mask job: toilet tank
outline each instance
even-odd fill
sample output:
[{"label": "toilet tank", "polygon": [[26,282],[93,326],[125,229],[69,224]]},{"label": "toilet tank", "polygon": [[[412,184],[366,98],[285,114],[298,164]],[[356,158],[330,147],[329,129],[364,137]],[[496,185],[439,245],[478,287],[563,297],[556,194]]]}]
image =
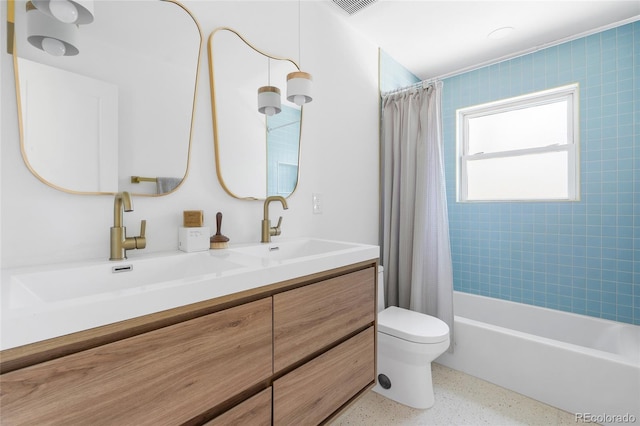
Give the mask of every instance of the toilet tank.
[{"label": "toilet tank", "polygon": [[377,293],[377,311],[380,312],[385,309],[385,291],[383,275],[383,266],[378,266],[378,270]]}]

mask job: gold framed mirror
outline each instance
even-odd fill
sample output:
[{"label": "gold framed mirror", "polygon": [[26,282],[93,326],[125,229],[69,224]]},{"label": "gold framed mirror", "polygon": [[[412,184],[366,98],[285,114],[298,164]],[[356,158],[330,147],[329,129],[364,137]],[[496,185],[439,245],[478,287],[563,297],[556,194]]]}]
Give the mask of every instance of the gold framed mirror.
[{"label": "gold framed mirror", "polygon": [[[141,1],[94,1],[93,21],[82,25],[64,23],[38,9],[30,0],[8,0],[8,26],[12,27],[8,48],[13,55],[22,156],[27,167],[42,182],[59,190],[77,194],[111,194],[125,190],[136,195],[163,195],[175,191],[182,183],[188,172],[194,109],[202,40],[199,24],[184,6],[173,0]],[[57,40],[70,31],[74,32],[65,53],[57,56],[42,43],[33,43],[34,33],[43,40]]]},{"label": "gold framed mirror", "polygon": [[287,197],[296,189],[300,170],[299,163],[303,108],[286,100],[286,95],[282,92],[280,113],[269,116],[258,111],[258,91],[261,87],[273,86],[285,91],[287,74],[300,69],[293,60],[272,55],[255,47],[236,31],[227,27],[220,27],[210,34],[208,45],[216,169],[219,182],[226,192],[235,198],[253,200],[275,195]]}]

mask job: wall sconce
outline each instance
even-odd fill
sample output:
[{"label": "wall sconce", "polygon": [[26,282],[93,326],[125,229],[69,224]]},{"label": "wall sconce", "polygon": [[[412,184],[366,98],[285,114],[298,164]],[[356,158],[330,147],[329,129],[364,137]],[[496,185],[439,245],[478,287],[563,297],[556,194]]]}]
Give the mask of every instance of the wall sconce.
[{"label": "wall sconce", "polygon": [[[312,101],[311,88],[312,77],[310,73],[299,71],[298,71],[287,74],[287,100],[295,103],[296,105],[301,106]],[[298,0],[298,59],[301,66],[301,47],[300,49],[301,39],[300,31],[301,23],[300,0]]]},{"label": "wall sconce", "polygon": [[258,88],[258,111],[268,116],[272,116],[281,112],[281,107],[280,90],[276,87],[270,85],[270,62],[271,58],[267,57],[268,65],[268,85]]},{"label": "wall sconce", "polygon": [[46,14],[53,17],[66,24],[88,24],[94,21],[94,4],[93,0],[31,0],[37,9]]},{"label": "wall sconce", "polygon": [[27,2],[26,10],[27,12],[27,39],[30,44],[54,56],[73,56],[78,54],[77,41],[78,27],[74,25],[65,24],[40,11],[31,2]]}]

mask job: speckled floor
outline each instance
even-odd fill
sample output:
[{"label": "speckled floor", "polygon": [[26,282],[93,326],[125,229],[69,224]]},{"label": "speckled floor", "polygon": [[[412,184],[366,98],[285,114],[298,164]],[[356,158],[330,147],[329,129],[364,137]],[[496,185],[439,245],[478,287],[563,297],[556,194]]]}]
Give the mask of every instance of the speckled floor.
[{"label": "speckled floor", "polygon": [[571,414],[461,372],[433,363],[432,368],[435,398],[435,405],[427,410],[413,409],[383,397],[372,391],[368,392],[345,412],[333,422],[330,426],[357,425],[369,426],[376,425],[384,426],[399,425],[490,425],[494,426],[529,425],[576,425],[575,416]]}]

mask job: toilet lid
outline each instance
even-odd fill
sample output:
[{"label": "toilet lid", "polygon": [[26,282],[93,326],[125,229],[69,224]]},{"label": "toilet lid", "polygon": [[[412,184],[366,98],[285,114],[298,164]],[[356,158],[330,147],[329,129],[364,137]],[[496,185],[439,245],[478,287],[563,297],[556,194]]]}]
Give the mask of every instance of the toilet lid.
[{"label": "toilet lid", "polygon": [[449,335],[449,328],[446,323],[437,318],[424,314],[392,306],[378,313],[378,331],[413,342],[420,343],[439,343],[448,339]]}]

